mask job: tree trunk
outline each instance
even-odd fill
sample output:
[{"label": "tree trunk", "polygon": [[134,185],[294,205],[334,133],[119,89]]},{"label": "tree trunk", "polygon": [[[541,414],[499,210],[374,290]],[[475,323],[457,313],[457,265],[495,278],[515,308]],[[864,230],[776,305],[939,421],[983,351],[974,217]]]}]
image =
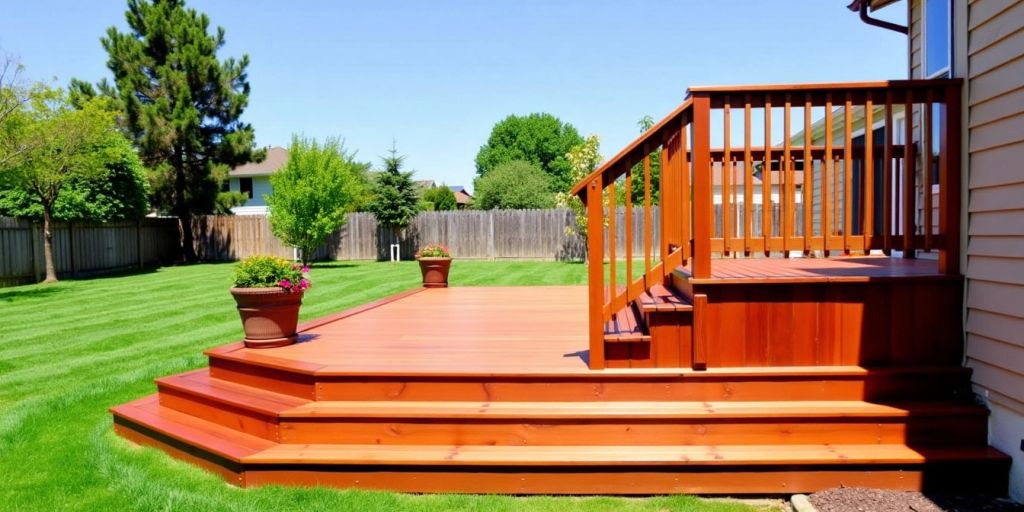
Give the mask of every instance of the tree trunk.
[{"label": "tree trunk", "polygon": [[52,241],[53,237],[52,232],[52,205],[43,203],[43,221],[45,276],[44,283],[54,283],[58,281],[54,262]]},{"label": "tree trunk", "polygon": [[178,217],[182,232],[182,254],[185,261],[190,263],[199,261],[195,248],[193,228],[193,216],[188,212],[180,213]]}]

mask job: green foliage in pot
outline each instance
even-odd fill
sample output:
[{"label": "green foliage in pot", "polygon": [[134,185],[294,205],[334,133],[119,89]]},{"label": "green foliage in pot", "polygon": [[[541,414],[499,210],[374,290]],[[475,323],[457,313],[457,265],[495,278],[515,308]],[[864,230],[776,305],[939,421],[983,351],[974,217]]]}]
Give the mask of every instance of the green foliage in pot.
[{"label": "green foliage in pot", "polygon": [[309,288],[311,284],[308,278],[309,268],[278,257],[268,256],[253,256],[244,259],[237,264],[234,273],[234,288],[264,288],[279,287],[291,292],[299,292]]}]

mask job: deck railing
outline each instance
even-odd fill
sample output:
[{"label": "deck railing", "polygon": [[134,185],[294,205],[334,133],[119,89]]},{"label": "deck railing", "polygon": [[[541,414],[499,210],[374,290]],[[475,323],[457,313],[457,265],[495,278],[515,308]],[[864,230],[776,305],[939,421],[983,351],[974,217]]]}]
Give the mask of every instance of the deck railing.
[{"label": "deck railing", "polygon": [[[691,88],[684,103],[575,186],[573,190],[585,202],[588,219],[589,330],[591,367],[603,368],[603,323],[653,285],[664,283],[678,265],[687,265],[694,278],[710,278],[712,256],[788,257],[794,252],[828,255],[862,253],[875,249],[913,259],[920,251],[937,252],[940,272],[957,275],[959,257],[961,80],[952,79],[830,84],[813,84]],[[618,235],[614,212],[623,205],[626,213],[624,254],[616,254]],[[660,203],[660,247],[652,247],[652,207]],[[644,233],[634,233],[632,217],[635,202],[642,203]],[[643,237],[643,254],[633,254],[634,237]]]}]

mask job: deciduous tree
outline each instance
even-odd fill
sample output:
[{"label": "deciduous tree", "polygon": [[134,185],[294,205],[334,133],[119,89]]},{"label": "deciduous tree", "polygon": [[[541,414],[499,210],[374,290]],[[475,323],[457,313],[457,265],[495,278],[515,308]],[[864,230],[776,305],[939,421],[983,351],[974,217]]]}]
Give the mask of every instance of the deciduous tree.
[{"label": "deciduous tree", "polygon": [[41,206],[43,223],[46,282],[55,282],[57,278],[53,257],[52,228],[55,206],[71,182],[77,180],[97,180],[105,178],[108,172],[105,163],[111,159],[105,153],[111,148],[103,148],[103,143],[116,133],[111,112],[97,99],[86,102],[80,109],[72,108],[63,91],[42,87],[36,87],[29,102],[10,114],[3,127],[5,140],[13,147],[21,149],[0,166],[0,183],[5,188],[13,188],[25,191]]},{"label": "deciduous tree", "polygon": [[273,186],[273,193],[264,197],[270,209],[270,220],[273,233],[286,244],[300,249],[303,263],[308,263],[316,251],[330,235],[346,222],[346,214],[352,210],[355,200],[364,194],[361,176],[370,165],[356,161],[354,153],[347,152],[338,138],[328,138],[322,145],[314,139],[302,138],[295,136],[289,148],[288,161],[284,167],[271,175],[270,181]]},{"label": "deciduous tree", "polygon": [[434,211],[447,211],[456,210],[458,204],[454,192],[447,186],[442,183],[440,186],[431,187],[423,192],[423,200],[431,204]]},{"label": "deciduous tree", "polygon": [[524,160],[514,160],[499,165],[485,175],[475,180],[474,189],[477,195],[477,205],[482,209],[537,209],[550,208],[555,205],[554,195],[551,191],[549,177],[536,165]]},{"label": "deciduous tree", "polygon": [[568,190],[572,184],[569,176],[570,167],[565,157],[569,150],[583,142],[582,138],[574,127],[547,113],[535,113],[524,116],[511,115],[494,126],[486,144],[481,147],[476,158],[477,174],[482,177],[500,165],[515,160],[523,160],[534,164],[549,176],[552,189],[558,191]]}]

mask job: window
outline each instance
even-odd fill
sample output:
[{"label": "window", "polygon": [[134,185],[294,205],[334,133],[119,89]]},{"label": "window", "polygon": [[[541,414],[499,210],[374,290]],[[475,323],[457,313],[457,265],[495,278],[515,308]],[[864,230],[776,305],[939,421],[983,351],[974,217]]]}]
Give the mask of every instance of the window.
[{"label": "window", "polygon": [[253,179],[250,177],[243,177],[239,178],[240,192],[246,195],[251,200],[253,196]]},{"label": "window", "polygon": [[951,58],[952,48],[951,25],[951,0],[924,0],[923,39],[924,45],[923,60],[924,74],[926,78],[943,78],[951,76]]}]

